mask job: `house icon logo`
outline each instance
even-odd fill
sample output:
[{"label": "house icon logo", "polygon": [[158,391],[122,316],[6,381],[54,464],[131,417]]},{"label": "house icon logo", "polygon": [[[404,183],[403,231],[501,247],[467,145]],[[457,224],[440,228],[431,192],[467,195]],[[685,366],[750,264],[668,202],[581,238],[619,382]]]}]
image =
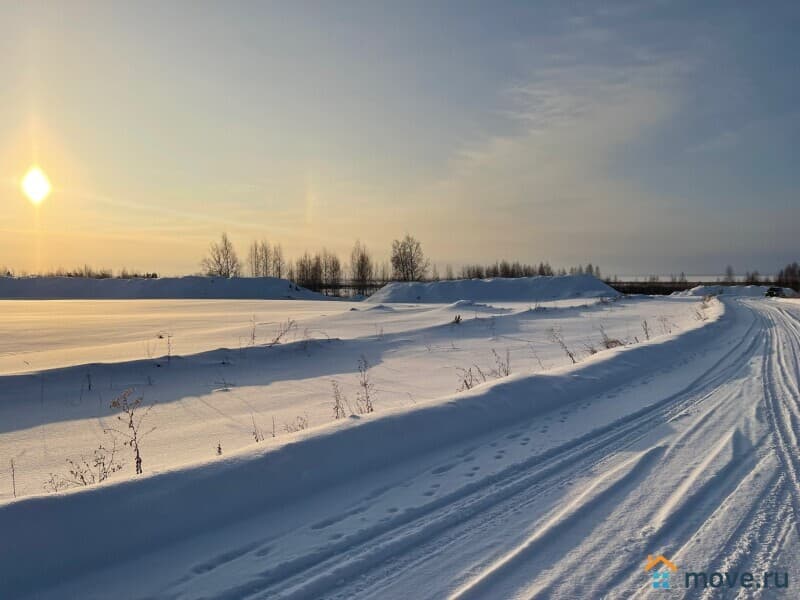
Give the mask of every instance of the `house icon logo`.
[{"label": "house icon logo", "polygon": [[651,573],[652,583],[652,589],[670,589],[670,576],[671,572],[675,572],[679,569],[672,561],[668,560],[665,556],[661,555],[656,556],[648,555],[647,562],[644,569],[646,573]]}]

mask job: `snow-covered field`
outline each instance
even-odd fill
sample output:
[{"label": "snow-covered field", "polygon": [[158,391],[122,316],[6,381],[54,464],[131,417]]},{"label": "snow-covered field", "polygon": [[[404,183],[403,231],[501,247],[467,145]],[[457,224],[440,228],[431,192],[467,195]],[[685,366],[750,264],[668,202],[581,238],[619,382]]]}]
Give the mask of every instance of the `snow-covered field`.
[{"label": "snow-covered field", "polygon": [[[481,597],[627,598],[648,593],[647,554],[666,554],[683,569],[798,571],[795,508],[800,508],[800,460],[796,445],[800,343],[800,302],[724,293],[722,302],[695,296],[614,298],[598,283],[565,284],[562,289],[523,298],[507,292],[454,302],[444,289],[428,289],[427,303],[234,300],[0,301],[0,391],[0,597],[125,598],[402,598]],[[122,448],[123,468],[101,485],[46,494],[44,482],[110,439],[104,429],[119,424],[109,402],[128,388],[143,399],[143,431],[156,427],[142,442],[143,475],[136,478],[130,448]],[[360,414],[359,360],[365,359],[374,413]],[[334,419],[334,385],[342,391],[345,418]],[[407,299],[408,289],[385,297]]]}]

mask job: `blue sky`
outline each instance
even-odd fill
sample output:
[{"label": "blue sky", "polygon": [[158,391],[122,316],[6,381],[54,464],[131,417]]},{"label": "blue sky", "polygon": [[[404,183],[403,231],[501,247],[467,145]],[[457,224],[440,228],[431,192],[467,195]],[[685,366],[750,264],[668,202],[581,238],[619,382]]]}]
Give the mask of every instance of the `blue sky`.
[{"label": "blue sky", "polygon": [[[565,265],[592,260],[609,273],[721,272],[726,264],[769,272],[798,257],[798,175],[794,166],[800,122],[797,68],[800,10],[795,3],[709,2],[139,2],[28,3],[0,6],[0,178],[0,263],[30,269],[87,263],[183,273],[194,272],[210,239],[225,229],[242,248],[255,237],[281,242],[291,256],[324,246],[345,255],[358,237],[383,258],[393,237],[412,232],[439,266],[505,258]],[[31,162],[39,163],[53,180],[54,194],[36,210],[19,197],[18,180]]]}]

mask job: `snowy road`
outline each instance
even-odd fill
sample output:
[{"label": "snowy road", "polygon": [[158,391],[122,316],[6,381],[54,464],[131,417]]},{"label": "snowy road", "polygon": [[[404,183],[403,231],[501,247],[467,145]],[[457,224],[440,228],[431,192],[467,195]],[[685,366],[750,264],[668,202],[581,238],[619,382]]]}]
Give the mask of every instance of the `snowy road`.
[{"label": "snowy road", "polygon": [[[665,555],[679,567],[669,591],[657,592],[660,597],[797,597],[800,580],[800,545],[796,515],[800,507],[800,302],[741,299],[725,299],[726,315],[695,343],[664,344],[657,363],[649,359],[634,369],[624,353],[614,358],[609,380],[576,387],[568,402],[548,412],[469,439],[447,439],[388,468],[353,473],[322,490],[247,516],[216,523],[199,535],[156,546],[95,570],[78,569],[80,576],[46,591],[36,589],[37,597],[296,598],[635,598],[654,593],[644,567],[648,555]],[[763,572],[780,574],[757,589],[735,586],[685,588],[683,576],[685,572],[753,573],[760,586]],[[574,379],[595,377],[602,363],[576,371]],[[788,589],[773,587],[788,572]],[[269,486],[278,482],[265,478],[252,486]],[[218,501],[200,496],[201,503]]]}]

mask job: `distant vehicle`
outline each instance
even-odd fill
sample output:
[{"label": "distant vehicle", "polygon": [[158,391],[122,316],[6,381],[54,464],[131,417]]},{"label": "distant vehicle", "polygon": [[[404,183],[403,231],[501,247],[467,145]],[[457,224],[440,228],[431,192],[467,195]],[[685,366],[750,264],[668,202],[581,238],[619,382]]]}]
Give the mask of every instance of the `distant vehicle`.
[{"label": "distant vehicle", "polygon": [[765,295],[767,297],[786,297],[783,288],[779,287],[769,287]]}]

